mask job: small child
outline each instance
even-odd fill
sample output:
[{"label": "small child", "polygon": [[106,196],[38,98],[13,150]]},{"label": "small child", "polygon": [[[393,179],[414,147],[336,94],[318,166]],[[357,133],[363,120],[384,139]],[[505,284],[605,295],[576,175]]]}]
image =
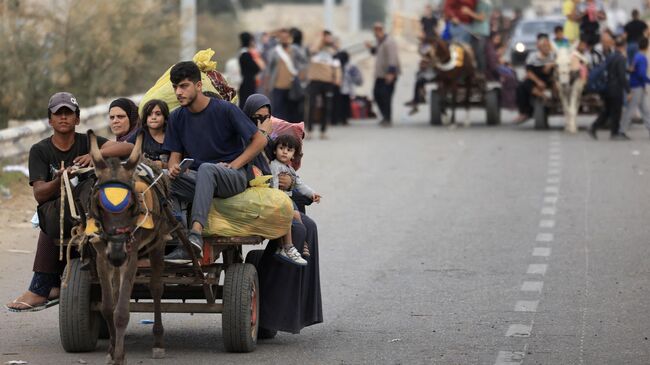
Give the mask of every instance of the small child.
[{"label": "small child", "polygon": [[[316,204],[320,202],[321,196],[315,192],[300,179],[295,170],[291,165],[292,159],[302,156],[301,145],[300,140],[292,135],[281,135],[274,141],[273,152],[273,159],[270,164],[270,167],[273,177],[271,181],[271,187],[278,188],[279,184],[278,176],[282,174],[287,174],[291,175],[294,181],[294,188],[302,194],[311,198]],[[294,246],[290,234],[282,238],[282,248],[279,248],[276,254],[281,258],[299,265],[306,265],[307,261],[302,258]],[[305,242],[303,246],[303,255],[309,256],[308,244]],[[294,219],[301,221],[300,214],[296,208],[294,211]],[[291,191],[286,192],[289,196],[293,195]],[[294,202],[294,209],[296,207]]]}]

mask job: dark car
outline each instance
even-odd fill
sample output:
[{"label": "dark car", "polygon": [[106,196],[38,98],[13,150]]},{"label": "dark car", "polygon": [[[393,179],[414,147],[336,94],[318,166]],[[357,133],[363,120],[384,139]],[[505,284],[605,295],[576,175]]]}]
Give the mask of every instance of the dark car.
[{"label": "dark car", "polygon": [[536,50],[536,38],[539,33],[547,33],[552,40],[555,26],[563,26],[566,18],[558,16],[551,17],[542,17],[523,20],[519,22],[515,29],[509,44],[509,52],[510,60],[513,65],[520,65],[524,64],[529,52]]}]

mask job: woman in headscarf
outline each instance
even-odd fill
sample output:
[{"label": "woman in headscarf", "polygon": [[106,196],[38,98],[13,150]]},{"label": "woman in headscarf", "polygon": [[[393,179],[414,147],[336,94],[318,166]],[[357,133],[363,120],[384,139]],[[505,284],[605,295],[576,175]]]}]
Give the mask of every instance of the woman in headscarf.
[{"label": "woman in headscarf", "polygon": [[[278,240],[270,241],[259,261],[254,263],[258,271],[260,287],[260,307],[259,338],[266,338],[273,337],[276,331],[299,333],[302,328],[323,322],[319,270],[318,236],[316,223],[305,214],[301,214],[302,223],[294,221],[292,225],[292,232],[293,242],[307,242],[310,254],[307,259],[308,265],[304,267],[283,264],[273,257],[279,244]],[[271,133],[271,102],[266,96],[259,94],[253,94],[246,100],[243,111],[263,131],[267,133],[269,140]],[[280,181],[280,187],[286,189],[292,184]],[[301,252],[303,247],[295,247]]]},{"label": "woman in headscarf", "polygon": [[109,107],[109,126],[112,132],[116,137],[116,141],[121,142],[125,142],[138,132],[139,124],[138,107],[133,101],[127,98],[119,98],[112,101]]},{"label": "woman in headscarf", "polygon": [[253,35],[247,32],[244,32],[239,35],[242,49],[241,47],[239,62],[242,79],[238,94],[239,100],[239,106],[241,109],[248,97],[256,92],[258,85],[258,81],[257,77],[260,72],[264,71],[265,67],[264,61],[256,48]]}]

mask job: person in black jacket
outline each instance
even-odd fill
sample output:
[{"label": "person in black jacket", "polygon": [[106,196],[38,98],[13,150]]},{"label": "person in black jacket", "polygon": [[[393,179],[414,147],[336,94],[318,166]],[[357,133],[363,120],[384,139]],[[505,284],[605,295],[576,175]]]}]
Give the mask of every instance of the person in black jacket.
[{"label": "person in black jacket", "polygon": [[607,65],[607,90],[600,96],[603,100],[604,106],[596,121],[594,121],[589,129],[589,133],[592,138],[597,139],[597,129],[608,124],[611,131],[611,139],[616,140],[624,140],[628,139],[625,135],[620,133],[619,128],[625,94],[629,94],[630,90],[626,72],[627,65],[625,57],[619,48],[625,48],[625,42],[621,40],[616,44],[614,36],[609,30],[602,33],[601,39],[602,45],[605,52]]},{"label": "person in black jacket", "polygon": [[255,46],[255,41],[253,35],[247,32],[244,32],[239,35],[241,44],[239,60],[240,71],[242,76],[242,82],[240,86],[238,94],[239,98],[239,107],[243,108],[246,99],[257,91],[257,75],[265,69],[265,64],[262,58],[259,54]]}]

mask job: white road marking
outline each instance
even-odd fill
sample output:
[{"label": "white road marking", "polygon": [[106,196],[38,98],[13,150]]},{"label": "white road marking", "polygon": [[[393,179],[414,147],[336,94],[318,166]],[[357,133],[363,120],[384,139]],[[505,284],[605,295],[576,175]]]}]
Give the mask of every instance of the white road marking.
[{"label": "white road marking", "polygon": [[545,275],[548,265],[546,264],[530,264],[527,270],[527,274],[536,274]]},{"label": "white road marking", "polygon": [[553,228],[555,225],[555,221],[551,219],[543,219],[545,220],[541,220],[539,226],[541,228]]},{"label": "white road marking", "polygon": [[529,301],[525,300],[521,300],[516,302],[514,310],[518,312],[537,312],[537,308],[539,303],[539,300],[533,300]]},{"label": "white road marking", "polygon": [[557,203],[558,197],[556,196],[545,196],[544,199],[544,203],[554,204]]},{"label": "white road marking", "polygon": [[545,192],[551,194],[549,193],[553,193],[558,194],[559,192],[559,187],[557,186],[548,186],[545,188]]},{"label": "white road marking", "polygon": [[542,257],[546,257],[550,256],[551,252],[551,248],[545,247],[535,247],[532,254],[533,256]]},{"label": "white road marking", "polygon": [[548,165],[550,169],[551,168],[557,168],[561,167],[561,162],[557,161],[550,161]]},{"label": "white road marking", "polygon": [[552,154],[559,153],[561,152],[561,148],[559,147],[550,147],[549,149],[549,153]]},{"label": "white road marking", "polygon": [[546,182],[549,184],[556,184],[560,183],[560,177],[558,176],[554,177],[551,177],[547,178]]},{"label": "white road marking", "polygon": [[548,175],[559,175],[560,173],[560,169],[556,168],[549,168],[547,172]]},{"label": "white road marking", "polygon": [[554,235],[551,233],[538,233],[536,240],[538,242],[552,242],[554,239]]},{"label": "white road marking", "polygon": [[502,351],[499,351],[495,364],[496,365],[504,365],[521,364],[525,356],[525,352]]},{"label": "white road marking", "polygon": [[542,281],[524,281],[522,284],[520,291],[534,292],[541,292],[543,287],[544,282]]},{"label": "white road marking", "polygon": [[553,161],[557,161],[561,160],[561,155],[557,154],[553,154],[549,156],[549,160]]},{"label": "white road marking", "polygon": [[541,214],[544,215],[555,215],[556,213],[556,208],[552,206],[546,206],[542,208]]},{"label": "white road marking", "polygon": [[506,333],[506,337],[529,337],[532,331],[532,326],[530,325],[517,324],[513,324],[511,325],[510,325]]}]

